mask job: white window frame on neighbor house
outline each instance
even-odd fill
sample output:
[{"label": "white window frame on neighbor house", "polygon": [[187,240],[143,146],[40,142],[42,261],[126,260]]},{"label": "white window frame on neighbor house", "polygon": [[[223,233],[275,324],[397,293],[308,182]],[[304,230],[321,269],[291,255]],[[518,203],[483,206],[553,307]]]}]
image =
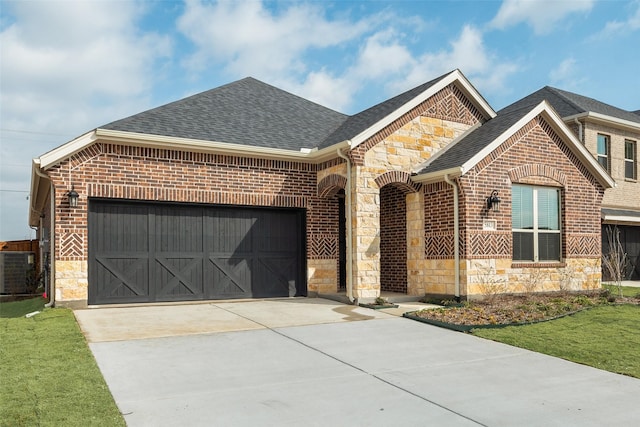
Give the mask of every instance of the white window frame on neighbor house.
[{"label": "white window frame on neighbor house", "polygon": [[610,136],[602,134],[597,134],[597,148],[596,146],[597,154],[597,161],[609,172],[611,172],[610,155]]},{"label": "white window frame on neighbor house", "polygon": [[[517,262],[523,262],[546,263],[561,262],[562,251],[561,214],[561,193],[559,188],[516,184],[512,184],[512,232],[513,244],[512,261]],[[557,252],[551,256],[549,249],[554,247],[544,246],[544,237],[557,236],[556,242],[548,241],[557,245]],[[531,235],[529,243],[524,240],[526,235]],[[531,256],[526,256],[529,251]],[[523,247],[529,246],[528,250]]]},{"label": "white window frame on neighbor house", "polygon": [[625,179],[632,180],[637,180],[637,168],[636,164],[637,154],[637,142],[633,140],[626,139],[625,142],[624,171],[624,175]]}]

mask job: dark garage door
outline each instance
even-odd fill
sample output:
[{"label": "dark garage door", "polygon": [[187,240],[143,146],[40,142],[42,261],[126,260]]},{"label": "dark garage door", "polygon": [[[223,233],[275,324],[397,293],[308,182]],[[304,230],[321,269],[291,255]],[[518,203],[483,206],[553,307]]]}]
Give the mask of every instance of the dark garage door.
[{"label": "dark garage door", "polygon": [[243,298],[306,296],[306,286],[304,270],[304,215],[302,210],[190,205],[158,204],[119,201],[91,200],[89,208],[89,304],[98,304]]}]

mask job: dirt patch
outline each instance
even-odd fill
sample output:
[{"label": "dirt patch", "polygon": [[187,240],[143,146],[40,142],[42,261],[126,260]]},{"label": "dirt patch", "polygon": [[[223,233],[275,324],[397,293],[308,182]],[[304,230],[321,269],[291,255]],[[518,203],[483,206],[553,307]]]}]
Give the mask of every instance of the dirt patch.
[{"label": "dirt patch", "polygon": [[602,292],[586,293],[529,294],[525,295],[502,295],[481,301],[462,302],[461,306],[443,306],[442,308],[428,309],[413,313],[416,317],[457,325],[492,325],[526,323],[541,321],[551,319],[596,306],[615,303],[640,304],[640,298],[620,297],[615,298],[606,291]]}]

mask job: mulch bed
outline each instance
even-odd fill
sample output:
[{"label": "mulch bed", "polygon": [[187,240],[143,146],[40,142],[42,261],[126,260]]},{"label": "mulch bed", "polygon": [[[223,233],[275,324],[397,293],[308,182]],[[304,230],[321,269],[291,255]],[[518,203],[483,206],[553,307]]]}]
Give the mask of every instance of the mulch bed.
[{"label": "mulch bed", "polygon": [[614,298],[605,290],[604,292],[512,295],[500,295],[480,301],[467,302],[458,307],[454,306],[422,310],[410,314],[418,318],[429,320],[438,323],[458,325],[501,325],[531,323],[552,319],[600,305],[616,303],[623,303],[640,304],[640,298],[618,297]]}]

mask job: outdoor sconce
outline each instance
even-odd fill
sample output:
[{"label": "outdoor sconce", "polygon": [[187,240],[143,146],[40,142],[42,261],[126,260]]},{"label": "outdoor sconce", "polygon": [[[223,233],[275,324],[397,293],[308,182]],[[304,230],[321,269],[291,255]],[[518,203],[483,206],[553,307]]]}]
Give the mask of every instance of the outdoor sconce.
[{"label": "outdoor sconce", "polygon": [[487,209],[489,210],[493,209],[495,212],[499,211],[499,205],[501,201],[499,197],[498,196],[498,192],[497,190],[493,190],[490,196],[486,199],[487,203]]},{"label": "outdoor sconce", "polygon": [[73,186],[72,185],[72,189],[66,194],[68,198],[69,206],[73,208],[77,207],[78,206],[78,202],[79,194],[75,191]]}]

